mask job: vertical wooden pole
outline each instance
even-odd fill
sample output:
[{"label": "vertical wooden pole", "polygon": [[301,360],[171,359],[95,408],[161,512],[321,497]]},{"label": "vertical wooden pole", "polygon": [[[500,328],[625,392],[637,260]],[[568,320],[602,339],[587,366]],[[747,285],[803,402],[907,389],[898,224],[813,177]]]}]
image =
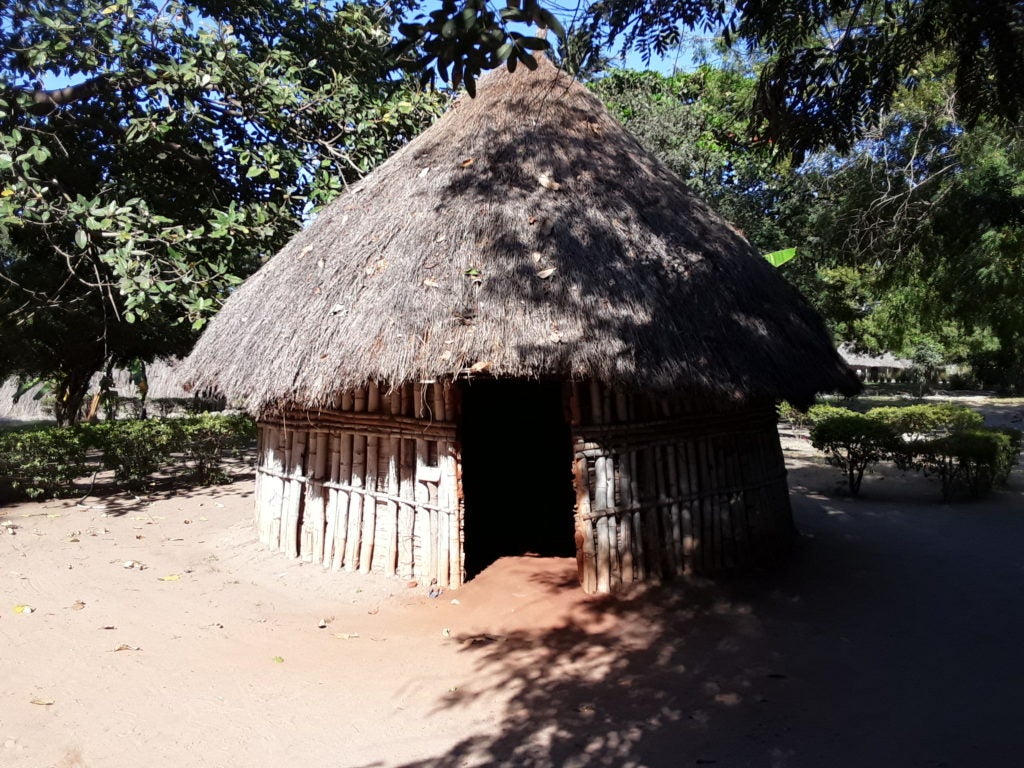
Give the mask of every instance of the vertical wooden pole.
[{"label": "vertical wooden pole", "polygon": [[[387,548],[384,560],[384,568],[386,573],[393,575],[398,572],[398,553],[399,505],[397,501],[389,500],[387,507]],[[387,491],[390,496],[395,497],[400,496],[399,475],[399,469],[401,449],[401,439],[397,437],[389,438],[387,477]],[[391,416],[400,416],[401,399],[400,392],[396,389],[391,392],[389,398],[389,405]]]},{"label": "vertical wooden pole", "polygon": [[581,582],[585,592],[591,595],[597,591],[597,557],[593,523],[591,519],[592,512],[590,495],[588,462],[585,456],[577,455],[574,464],[574,483],[576,491],[576,532],[577,564]]},{"label": "vertical wooden pole", "polygon": [[306,496],[302,543],[300,554],[304,561],[321,563],[323,558],[325,528],[326,522],[326,490],[324,486],[329,458],[328,449],[328,435],[326,431],[318,431],[311,434],[312,444],[310,455],[308,477],[306,484]]},{"label": "vertical wooden pole", "polygon": [[[332,559],[332,570],[340,570],[344,563],[347,552],[349,511],[353,495],[347,490],[339,490],[337,496],[337,522],[335,530],[335,538]],[[346,485],[351,485],[354,440],[354,436],[348,432],[343,432],[339,438],[340,445],[339,464],[339,483]]]},{"label": "vertical wooden pole", "polygon": [[[334,549],[337,531],[339,508],[339,489],[330,486],[328,490],[325,514],[325,528],[322,564],[324,568],[331,568],[334,556]],[[335,487],[340,481],[341,436],[333,432],[329,438],[329,467],[328,476],[330,485]]]},{"label": "vertical wooden pole", "polygon": [[627,584],[634,582],[635,578],[634,563],[634,541],[633,536],[634,502],[631,494],[630,481],[632,472],[631,465],[632,451],[618,454],[618,478],[619,498],[621,507],[620,514],[620,526],[619,535],[621,551],[621,573],[623,582]]},{"label": "vertical wooden pole", "polygon": [[[415,471],[416,475],[415,492],[416,507],[415,514],[415,527],[419,532],[421,567],[425,568],[425,575],[428,580],[437,579],[438,563],[438,528],[439,524],[437,511],[427,509],[424,505],[429,503],[430,494],[426,479],[426,466],[428,450],[427,440],[417,439],[415,443],[416,461]],[[423,412],[418,407],[418,413]],[[417,403],[422,402],[417,398]]]},{"label": "vertical wooden pole", "polygon": [[[364,500],[360,547],[358,558],[358,571],[365,574],[371,571],[376,531],[376,513],[377,501],[374,495],[378,490],[377,485],[380,437],[376,435],[368,435],[366,445],[366,460],[363,487],[367,495]],[[380,405],[379,388],[376,382],[369,382],[366,388],[367,401],[365,410],[369,413],[378,413]]]},{"label": "vertical wooden pole", "polygon": [[[363,492],[365,487],[367,448],[367,436],[363,434],[353,434],[353,459],[351,479],[350,483],[353,490],[350,500],[348,526],[348,536],[344,568],[349,571],[354,571],[358,568],[363,534],[363,521],[364,509],[367,505],[367,499]],[[367,391],[365,387],[360,387],[353,392],[353,413],[365,413],[367,404]]]},{"label": "vertical wooden pole", "polygon": [[287,502],[287,521],[282,530],[282,538],[283,550],[288,557],[297,558],[299,554],[298,548],[299,530],[303,515],[304,489],[305,478],[304,473],[308,432],[304,429],[300,431],[295,431],[289,463],[289,472]]},{"label": "vertical wooden pole", "polygon": [[607,484],[606,467],[603,455],[595,458],[595,512],[598,516],[596,520],[597,532],[597,592],[606,593],[610,592],[611,574],[609,524],[609,511],[606,504],[605,488]]},{"label": "vertical wooden pole", "polygon": [[415,441],[402,438],[400,451],[399,480],[401,501],[399,515],[398,540],[399,555],[398,560],[399,575],[405,578],[411,578],[414,573],[414,530],[415,472]]},{"label": "vertical wooden pole", "polygon": [[448,566],[449,584],[453,589],[461,586],[463,578],[463,558],[457,484],[457,465],[453,444],[445,442],[438,445],[439,460],[441,472],[441,490],[439,496],[444,513],[442,519],[446,521],[449,529],[449,562]]}]

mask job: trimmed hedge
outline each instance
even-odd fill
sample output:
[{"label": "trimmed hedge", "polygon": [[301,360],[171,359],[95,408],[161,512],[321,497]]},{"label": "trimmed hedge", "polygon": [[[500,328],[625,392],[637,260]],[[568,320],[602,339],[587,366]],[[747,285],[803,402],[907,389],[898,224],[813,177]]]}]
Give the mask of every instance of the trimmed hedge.
[{"label": "trimmed hedge", "polygon": [[914,469],[940,478],[944,498],[950,499],[961,486],[974,498],[983,496],[994,486],[1006,484],[1013,466],[1018,462],[1023,434],[1017,429],[984,427],[982,415],[967,407],[946,403],[876,408],[863,415],[836,406],[815,406],[810,412],[814,425],[811,432],[812,445],[826,453],[826,461],[844,470],[851,495],[857,496],[865,470],[877,461],[890,460],[902,469]]},{"label": "trimmed hedge", "polygon": [[0,486],[5,485],[31,498],[62,496],[72,491],[71,484],[75,479],[86,475],[90,471],[87,459],[89,443],[85,429],[81,427],[54,427],[46,428],[31,427],[0,431]]},{"label": "trimmed hedge", "polygon": [[896,432],[885,423],[848,410],[829,407],[833,411],[816,419],[810,434],[812,445],[825,454],[827,462],[844,470],[850,494],[858,496],[864,473],[868,467],[890,456],[895,452],[898,439]]},{"label": "trimmed hedge", "polygon": [[[224,459],[231,454],[237,455],[250,445],[256,434],[255,422],[247,416],[226,414],[205,414],[175,419],[114,421],[68,427],[40,427],[0,432],[0,486],[7,486],[30,497],[67,495],[74,492],[73,481],[89,474],[101,466],[114,472],[115,482],[129,489],[142,489],[152,474],[173,467],[176,461],[187,467],[192,480],[200,485],[226,480],[222,467]],[[99,461],[89,462],[90,451]]]}]

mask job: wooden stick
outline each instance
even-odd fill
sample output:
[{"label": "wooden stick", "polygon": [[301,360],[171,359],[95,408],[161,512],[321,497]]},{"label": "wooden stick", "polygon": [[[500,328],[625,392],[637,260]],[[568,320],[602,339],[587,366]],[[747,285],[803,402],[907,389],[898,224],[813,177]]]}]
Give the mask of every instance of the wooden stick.
[{"label": "wooden stick", "polygon": [[430,502],[430,492],[425,477],[427,473],[427,462],[428,446],[426,440],[417,440],[415,444],[416,456],[416,479],[415,496],[417,505],[415,514],[419,530],[425,533],[421,538],[421,550],[422,564],[426,567],[425,575],[427,579],[436,579],[438,567],[438,528],[439,524],[437,510],[427,510],[423,505]]},{"label": "wooden stick", "polygon": [[597,589],[596,566],[596,549],[593,534],[593,525],[589,519],[591,512],[588,463],[586,457],[577,457],[574,462],[574,484],[576,495],[575,540],[577,552],[577,564],[580,580],[586,594],[593,594]]},{"label": "wooden stick", "polygon": [[575,427],[580,425],[582,421],[580,398],[580,388],[578,382],[573,381],[569,383],[569,401],[570,419],[569,417],[570,426]]},{"label": "wooden stick", "polygon": [[644,530],[642,512],[638,509],[641,499],[639,491],[638,462],[637,451],[633,450],[628,453],[629,479],[629,490],[631,505],[638,508],[630,514],[634,555],[634,565],[635,579],[639,581],[645,581],[647,577],[646,559],[647,555],[644,543]]},{"label": "wooden stick", "polygon": [[604,423],[602,411],[601,407],[602,403],[601,387],[600,383],[595,380],[589,382],[591,414],[591,423],[595,425],[600,425]]},{"label": "wooden stick", "polygon": [[[339,499],[340,491],[331,487],[328,491],[327,503],[325,513],[325,530],[322,562],[323,568],[330,568],[333,562],[335,541],[337,533]],[[340,482],[341,442],[341,435],[331,434],[329,440],[329,481],[333,484]]]},{"label": "wooden stick", "polygon": [[[351,493],[349,501],[348,530],[347,545],[345,556],[344,567],[347,571],[355,571],[358,566],[358,560],[361,548],[363,506],[364,500],[363,495],[359,493]],[[365,481],[367,437],[359,435],[353,435],[353,444],[352,468],[350,484],[356,490],[363,489]]]},{"label": "wooden stick", "polygon": [[449,528],[449,584],[451,588],[457,588],[462,585],[464,556],[461,533],[462,529],[457,486],[457,463],[454,444],[441,442],[438,446],[439,459],[441,466],[441,487],[443,491],[440,496],[441,505],[447,509],[446,515]]},{"label": "wooden stick", "polygon": [[328,450],[328,433],[320,431],[313,435],[314,442],[311,454],[311,479],[307,480],[305,510],[303,525],[303,546],[299,554],[308,562],[322,562],[323,557],[326,516],[326,490],[323,485],[326,475],[329,457]]},{"label": "wooden stick", "polygon": [[[337,495],[337,523],[335,529],[335,538],[332,557],[332,570],[342,569],[347,551],[349,510],[351,499],[351,495],[348,491],[339,489]],[[348,433],[343,433],[339,436],[340,444],[339,467],[339,480],[346,484],[351,485],[354,440],[354,436]]]},{"label": "wooden stick", "polygon": [[404,578],[412,578],[414,571],[414,521],[415,513],[413,503],[415,499],[415,441],[402,438],[401,443],[399,471],[400,479],[400,497],[407,502],[400,504],[398,534],[398,546],[399,552],[398,563],[399,575]]},{"label": "wooden stick", "polygon": [[619,534],[621,553],[621,577],[623,582],[627,584],[635,582],[634,564],[633,523],[634,516],[631,508],[633,504],[630,486],[632,452],[618,455],[618,479],[619,497],[622,510],[620,514],[621,519]]},{"label": "wooden stick", "polygon": [[[685,561],[683,556],[681,514],[679,501],[673,501],[669,509],[669,516],[670,530],[666,531],[666,536],[670,536],[675,574],[680,575],[685,572]],[[671,499],[678,500],[682,495],[678,473],[677,446],[665,446],[664,454],[666,464],[668,492]]]},{"label": "wooden stick", "polygon": [[[659,515],[657,507],[652,507],[644,510],[643,522],[644,546],[646,553],[647,576],[651,579],[661,579],[663,575],[661,549],[659,538]],[[641,500],[658,499],[657,478],[656,464],[653,449],[649,447],[644,450],[639,451],[639,460],[642,464],[646,488],[641,490]]]},{"label": "wooden stick", "polygon": [[457,392],[454,384],[447,382],[442,385],[442,391],[444,407],[443,411],[444,415],[443,419],[445,423],[454,424],[457,419]]},{"label": "wooden stick", "polygon": [[[398,564],[398,528],[399,504],[394,501],[390,501],[387,506],[386,547],[384,562],[385,573],[392,575],[397,574]],[[387,476],[387,492],[396,497],[400,495],[399,476],[399,470],[401,447],[401,438],[392,436],[389,440]],[[390,394],[389,399],[390,410],[393,415],[398,415],[401,404],[400,393],[396,390]]]},{"label": "wooden stick", "polygon": [[292,443],[292,449],[289,462],[289,470],[287,510],[288,515],[286,523],[282,529],[283,550],[288,557],[296,559],[299,555],[299,528],[302,518],[304,495],[304,482],[302,478],[308,433],[304,430],[295,432]]},{"label": "wooden stick", "polygon": [[[359,558],[359,572],[365,574],[371,571],[376,531],[376,512],[377,502],[373,500],[368,500],[364,504],[361,547]],[[364,487],[367,491],[377,492],[377,484],[379,443],[380,438],[372,436],[367,439],[367,454]],[[368,403],[375,405],[373,395],[376,390],[376,386],[371,384],[371,396]]]}]

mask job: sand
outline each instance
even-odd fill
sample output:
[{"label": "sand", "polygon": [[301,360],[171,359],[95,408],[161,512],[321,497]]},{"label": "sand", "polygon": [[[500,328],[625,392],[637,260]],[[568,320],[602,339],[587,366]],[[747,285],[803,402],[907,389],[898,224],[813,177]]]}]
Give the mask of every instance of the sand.
[{"label": "sand", "polygon": [[798,437],[785,441],[794,509],[802,534],[798,555],[784,573],[723,583],[690,579],[613,598],[584,596],[575,584],[574,561],[527,557],[502,559],[462,589],[429,598],[426,585],[389,578],[329,572],[260,549],[251,526],[251,476],[217,488],[136,499],[127,496],[20,504],[0,509],[0,723],[0,766],[7,768],[81,767],[308,766],[998,766],[1019,764],[1024,746],[1024,663],[1021,652],[1024,633],[1024,477],[983,501],[942,503],[936,483],[888,469],[865,478],[862,500],[836,493],[837,475]]}]

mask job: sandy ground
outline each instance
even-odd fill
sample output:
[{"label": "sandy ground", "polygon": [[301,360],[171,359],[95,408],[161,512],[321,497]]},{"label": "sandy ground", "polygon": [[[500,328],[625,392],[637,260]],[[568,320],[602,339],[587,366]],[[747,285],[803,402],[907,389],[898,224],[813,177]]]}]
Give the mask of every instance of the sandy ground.
[{"label": "sandy ground", "polygon": [[[512,558],[499,561],[465,588],[431,599],[423,584],[327,571],[260,550],[251,529],[251,482],[245,479],[219,489],[134,500],[128,497],[24,504],[0,509],[6,533],[0,535],[0,765],[6,768],[162,766],[550,766],[1005,766],[1021,764],[1024,703],[1024,476],[983,502],[941,503],[937,484],[890,470],[865,478],[862,500],[836,494],[836,476],[800,439],[786,438],[792,496],[802,540],[796,559],[784,573],[722,584],[688,580],[615,598],[585,597],[575,585],[574,563],[560,559]],[[1020,418],[1019,408],[994,413],[997,420]]]}]

